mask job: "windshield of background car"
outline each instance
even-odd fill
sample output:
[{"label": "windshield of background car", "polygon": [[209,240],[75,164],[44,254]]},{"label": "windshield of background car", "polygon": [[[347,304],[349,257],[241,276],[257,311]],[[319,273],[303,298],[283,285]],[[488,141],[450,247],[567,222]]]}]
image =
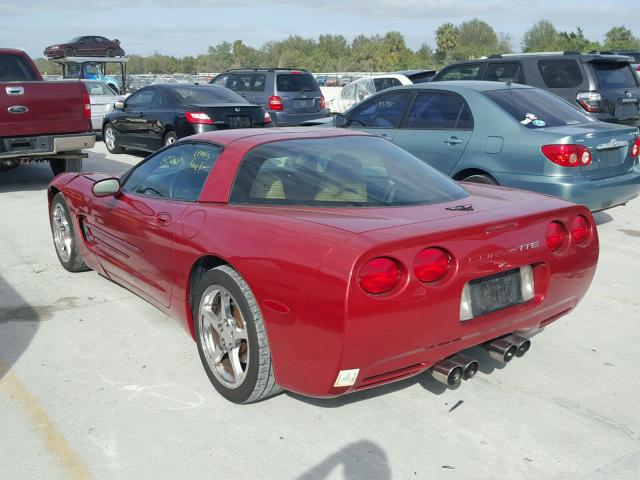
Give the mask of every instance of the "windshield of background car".
[{"label": "windshield of background car", "polygon": [[621,62],[591,62],[591,64],[597,83],[600,88],[638,88],[638,84],[634,73],[627,63]]},{"label": "windshield of background car", "polygon": [[312,75],[308,73],[287,73],[285,74],[281,73],[276,75],[276,89],[280,92],[291,92],[314,91],[320,91],[317,83]]},{"label": "windshield of background car", "polygon": [[0,81],[4,82],[15,81],[36,81],[38,79],[29,62],[22,57],[17,55],[7,54],[0,54]]},{"label": "windshield of background car", "polygon": [[468,193],[450,178],[438,172],[401,148],[386,140],[377,137],[361,136],[346,136],[329,138],[285,140],[261,145],[248,152],[240,166],[232,189],[230,203],[341,207],[362,207],[422,205],[452,201],[466,197]]},{"label": "windshield of background car", "polygon": [[180,87],[171,89],[176,93],[180,106],[190,105],[224,103],[247,103],[246,99],[227,88],[215,86],[207,87]]},{"label": "windshield of background car", "polygon": [[558,97],[546,91],[534,88],[511,88],[507,89],[483,92],[483,94],[494,102],[509,114],[517,121],[528,128],[534,129],[592,123],[596,120],[581,112],[578,108],[574,107]]}]

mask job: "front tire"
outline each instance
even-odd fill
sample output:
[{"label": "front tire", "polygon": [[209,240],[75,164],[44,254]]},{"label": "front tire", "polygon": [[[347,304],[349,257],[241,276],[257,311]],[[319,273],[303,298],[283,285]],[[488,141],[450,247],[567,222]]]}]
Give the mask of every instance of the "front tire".
[{"label": "front tire", "polygon": [[77,247],[78,238],[75,231],[70,213],[65,199],[61,192],[54,196],[51,206],[50,215],[52,234],[56,253],[61,264],[65,269],[71,272],[79,272],[89,270],[82,257],[79,253]]},{"label": "front tire", "polygon": [[200,357],[207,375],[215,388],[226,399],[235,403],[251,403],[262,400],[279,392],[280,388],[275,382],[270,350],[264,322],[257,303],[249,287],[242,277],[231,267],[224,265],[210,270],[205,274],[197,287],[194,305],[194,318],[197,344]]},{"label": "front tire", "polygon": [[67,57],[74,57],[76,56],[76,52],[74,48],[66,48],[64,51],[64,56]]},{"label": "front tire", "polygon": [[116,136],[115,129],[112,124],[108,124],[104,127],[103,134],[103,140],[108,151],[113,154],[120,154],[124,152],[124,149],[118,145]]}]

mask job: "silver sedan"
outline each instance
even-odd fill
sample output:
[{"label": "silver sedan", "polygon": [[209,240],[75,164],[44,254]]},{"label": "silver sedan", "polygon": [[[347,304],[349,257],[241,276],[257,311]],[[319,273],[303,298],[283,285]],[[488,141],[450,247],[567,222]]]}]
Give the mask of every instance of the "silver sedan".
[{"label": "silver sedan", "polygon": [[113,109],[114,103],[119,100],[123,100],[122,96],[118,95],[110,86],[103,82],[97,81],[84,81],[90,97],[92,130],[101,130],[104,116]]}]

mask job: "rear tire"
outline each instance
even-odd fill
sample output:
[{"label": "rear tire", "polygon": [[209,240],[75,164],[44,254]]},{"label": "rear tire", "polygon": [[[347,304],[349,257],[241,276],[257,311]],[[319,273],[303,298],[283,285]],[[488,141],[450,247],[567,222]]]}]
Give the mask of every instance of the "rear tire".
[{"label": "rear tire", "polygon": [[116,133],[115,129],[112,124],[108,124],[104,127],[103,134],[103,140],[108,151],[113,154],[120,154],[124,152],[124,149],[118,145],[117,140]]},{"label": "rear tire", "polygon": [[482,174],[473,174],[462,179],[461,181],[476,183],[488,185],[498,185],[498,182],[492,177],[488,175]]},{"label": "rear tire", "polygon": [[115,57],[116,53],[114,49],[108,49],[106,52],[106,56],[111,58]]},{"label": "rear tire", "polygon": [[258,305],[249,287],[241,276],[232,268],[226,265],[222,265],[206,272],[196,288],[196,293],[193,308],[197,347],[204,368],[212,384],[223,397],[234,403],[254,403],[282,391],[275,381],[269,344],[263,319]]},{"label": "rear tire", "polygon": [[78,237],[74,229],[72,216],[71,216],[65,199],[61,192],[54,196],[51,204],[50,217],[53,240],[56,253],[61,264],[65,269],[71,272],[79,272],[89,270],[84,261],[77,248]]},{"label": "rear tire", "polygon": [[82,172],[82,159],[65,159],[57,160],[53,159],[49,161],[54,176],[62,173],[69,172]]},{"label": "rear tire", "polygon": [[176,142],[178,138],[177,137],[176,133],[172,131],[170,131],[165,134],[163,141],[163,146],[167,146],[171,145]]}]

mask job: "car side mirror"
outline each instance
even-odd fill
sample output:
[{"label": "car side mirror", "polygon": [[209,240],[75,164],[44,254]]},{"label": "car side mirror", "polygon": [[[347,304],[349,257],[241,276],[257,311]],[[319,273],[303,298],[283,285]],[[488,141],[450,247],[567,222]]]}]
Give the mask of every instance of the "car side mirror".
[{"label": "car side mirror", "polygon": [[119,100],[114,103],[114,109],[121,110],[122,110],[125,108],[125,104],[124,101],[121,101]]},{"label": "car side mirror", "polygon": [[347,125],[347,119],[344,115],[340,114],[337,114],[334,118],[334,126],[337,128],[345,128]]},{"label": "car side mirror", "polygon": [[121,188],[119,179],[115,178],[107,178],[95,182],[92,188],[92,193],[97,197],[104,197],[114,195],[120,192]]}]

